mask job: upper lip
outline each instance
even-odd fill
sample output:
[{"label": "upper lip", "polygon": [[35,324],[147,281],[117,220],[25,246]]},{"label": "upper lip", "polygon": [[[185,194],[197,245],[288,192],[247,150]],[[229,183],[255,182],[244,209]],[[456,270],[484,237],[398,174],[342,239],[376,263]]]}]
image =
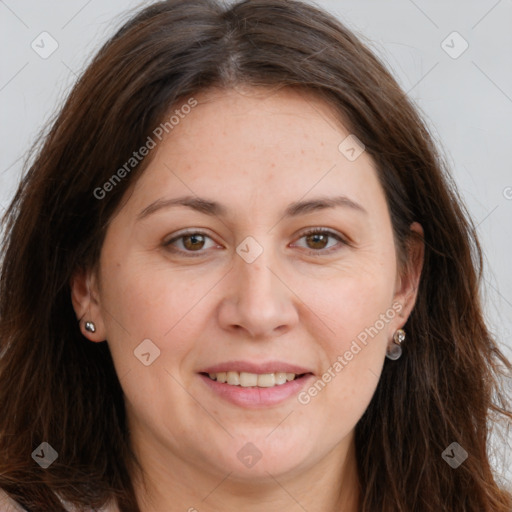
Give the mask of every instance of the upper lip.
[{"label": "upper lip", "polygon": [[199,373],[216,373],[232,371],[259,374],[267,374],[280,372],[289,373],[293,373],[299,375],[309,373],[313,373],[310,369],[296,365],[279,361],[271,361],[259,363],[238,360],[234,361],[224,362],[210,366],[200,371]]}]

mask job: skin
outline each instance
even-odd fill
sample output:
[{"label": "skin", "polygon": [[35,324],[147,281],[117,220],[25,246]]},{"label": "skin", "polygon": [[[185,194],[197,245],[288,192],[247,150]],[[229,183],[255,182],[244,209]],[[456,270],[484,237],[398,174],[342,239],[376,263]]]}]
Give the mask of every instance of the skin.
[{"label": "skin", "polygon": [[[130,191],[108,228],[97,271],[77,272],[72,282],[72,302],[86,337],[95,342],[107,340],[125,396],[132,446],[144,470],[144,476],[133,475],[142,512],[169,510],[210,512],[217,511],[357,511],[359,497],[354,446],[354,427],[367,407],[376,388],[393,333],[404,325],[413,307],[423,259],[423,244],[415,241],[408,256],[411,266],[400,273],[386,201],[372,159],[365,151],[352,163],[337,148],[349,133],[334,117],[328,105],[310,95],[289,90],[273,91],[242,88],[196,94],[199,103],[156,148],[153,160]],[[363,331],[394,306],[400,309],[306,406],[294,396],[277,405],[254,410],[226,402],[208,388],[197,373],[208,366],[231,360],[269,361],[280,360],[309,368],[319,378]],[[163,208],[138,221],[138,215],[155,200],[191,195],[222,203],[227,209],[226,215],[211,216],[184,206]],[[288,218],[282,216],[290,202],[343,194],[364,208],[364,212],[345,206],[315,210]],[[134,349],[148,337],[160,350],[160,356],[147,367],[134,356]],[[254,262],[248,264],[235,249],[249,235],[264,249]],[[250,441],[263,456],[251,469],[240,462],[236,453]],[[335,236],[317,239],[302,234],[308,228],[329,229],[349,243],[340,242]],[[164,244],[189,228],[206,233],[207,239],[180,238],[169,247]],[[96,333],[84,331],[85,319],[96,323]],[[410,229],[422,233],[416,222]]]}]

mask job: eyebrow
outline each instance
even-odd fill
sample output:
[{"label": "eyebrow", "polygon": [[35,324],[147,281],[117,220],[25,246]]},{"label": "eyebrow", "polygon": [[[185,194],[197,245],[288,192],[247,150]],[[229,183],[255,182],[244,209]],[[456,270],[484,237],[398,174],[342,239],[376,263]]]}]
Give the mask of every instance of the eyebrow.
[{"label": "eyebrow", "polygon": [[[217,202],[191,195],[168,199],[160,199],[155,201],[142,210],[138,215],[137,220],[141,220],[158,211],[164,209],[181,206],[187,207],[204,214],[212,216],[227,216],[228,210],[226,207]],[[367,214],[368,212],[358,203],[345,196],[341,195],[332,197],[319,197],[304,201],[299,201],[289,204],[284,213],[283,218],[296,216],[305,214],[324,209],[339,207],[345,207],[361,213]]]}]

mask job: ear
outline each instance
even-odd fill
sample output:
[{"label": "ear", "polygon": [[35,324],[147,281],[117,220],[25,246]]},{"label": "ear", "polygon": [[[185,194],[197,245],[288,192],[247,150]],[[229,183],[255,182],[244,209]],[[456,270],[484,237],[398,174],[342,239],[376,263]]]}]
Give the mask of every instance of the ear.
[{"label": "ear", "polygon": [[410,227],[411,232],[408,240],[406,244],[406,262],[403,269],[398,273],[395,288],[394,303],[399,303],[402,307],[398,315],[401,325],[396,326],[397,329],[403,327],[412,311],[416,300],[424,259],[424,234],[422,226],[417,222],[413,222]]},{"label": "ear", "polygon": [[[71,294],[72,304],[79,322],[81,331],[84,336],[91,341],[96,342],[100,342],[106,340],[106,333],[104,324],[101,313],[99,297],[99,291],[98,280],[95,272],[84,268],[80,268],[75,271],[70,280]],[[95,326],[95,332],[90,332],[85,329],[86,322],[93,322]]]}]

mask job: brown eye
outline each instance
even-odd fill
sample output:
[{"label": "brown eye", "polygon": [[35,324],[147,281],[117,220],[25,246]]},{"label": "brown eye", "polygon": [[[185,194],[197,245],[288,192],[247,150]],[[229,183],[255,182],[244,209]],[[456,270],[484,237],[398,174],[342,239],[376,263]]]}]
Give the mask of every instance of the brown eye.
[{"label": "brown eye", "polygon": [[315,255],[324,255],[337,250],[343,245],[348,245],[346,241],[338,234],[329,230],[323,229],[312,229],[302,234],[298,241],[305,240],[305,245],[296,242],[295,245],[304,249],[309,249],[308,253]]},{"label": "brown eye", "polygon": [[309,247],[315,249],[323,249],[327,246],[329,237],[330,236],[322,233],[316,233],[305,236]]},{"label": "brown eye", "polygon": [[183,242],[183,246],[188,250],[202,249],[204,245],[205,241],[205,236],[197,234],[191,235],[186,235],[182,237]]},{"label": "brown eye", "polygon": [[191,255],[191,253],[195,253],[198,255],[205,254],[207,249],[212,248],[216,246],[215,242],[209,236],[204,233],[198,232],[191,232],[187,233],[183,233],[175,237],[164,243],[164,247],[173,252]]}]

